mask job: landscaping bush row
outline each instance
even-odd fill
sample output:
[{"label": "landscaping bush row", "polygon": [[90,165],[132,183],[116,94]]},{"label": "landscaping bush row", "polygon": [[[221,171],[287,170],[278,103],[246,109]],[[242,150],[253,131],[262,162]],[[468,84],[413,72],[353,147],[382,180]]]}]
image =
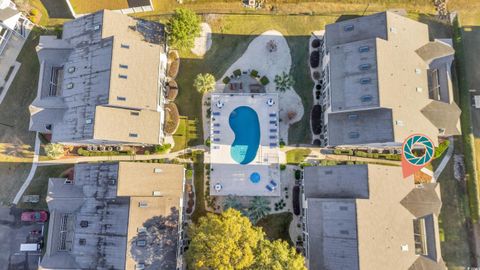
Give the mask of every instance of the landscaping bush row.
[{"label": "landscaping bush row", "polygon": [[344,155],[361,157],[370,158],[380,159],[395,160],[400,161],[401,159],[401,155],[399,154],[395,154],[375,153],[369,153],[364,151],[356,150],[355,151],[350,149],[349,150],[335,149],[333,154],[340,155]]},{"label": "landscaping bush row", "polygon": [[444,140],[446,141],[441,142],[438,147],[435,148],[434,157],[435,158],[441,157],[445,151],[449,148],[450,142],[449,140]]}]

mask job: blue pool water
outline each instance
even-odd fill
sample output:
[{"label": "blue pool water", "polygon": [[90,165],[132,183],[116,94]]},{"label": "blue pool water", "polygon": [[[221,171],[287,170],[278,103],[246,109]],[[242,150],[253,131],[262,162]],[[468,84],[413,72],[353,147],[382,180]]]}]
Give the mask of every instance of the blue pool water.
[{"label": "blue pool water", "polygon": [[229,117],[229,125],[235,135],[235,139],[231,146],[231,155],[234,160],[240,164],[244,165],[249,163],[254,160],[258,150],[260,141],[260,127],[258,115],[253,109],[247,106],[240,106],[232,111]]},{"label": "blue pool water", "polygon": [[255,172],[250,175],[250,180],[252,183],[256,183],[260,182],[261,178],[259,173]]}]

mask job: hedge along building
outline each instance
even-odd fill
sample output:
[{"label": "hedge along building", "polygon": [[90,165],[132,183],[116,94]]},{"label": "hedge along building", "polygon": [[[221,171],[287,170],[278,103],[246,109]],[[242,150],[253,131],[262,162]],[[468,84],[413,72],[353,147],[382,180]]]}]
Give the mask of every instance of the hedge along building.
[{"label": "hedge along building", "polygon": [[397,146],[412,133],[422,133],[428,136],[438,145],[438,136],[456,135],[460,133],[459,122],[460,110],[453,100],[453,92],[451,78],[451,67],[454,51],[447,40],[429,40],[428,26],[389,11],[327,25],[321,50],[322,68],[322,76],[319,82],[321,86],[322,106],[321,116],[315,116],[322,124],[323,145],[333,146],[348,145]]},{"label": "hedge along building", "polygon": [[161,144],[164,140],[164,114],[167,59],[163,25],[156,23],[136,19],[108,10],[90,14],[64,24],[62,38],[51,36],[41,36],[37,51],[41,66],[37,96],[30,107],[31,117],[30,130],[52,135],[51,142],[71,144]]}]

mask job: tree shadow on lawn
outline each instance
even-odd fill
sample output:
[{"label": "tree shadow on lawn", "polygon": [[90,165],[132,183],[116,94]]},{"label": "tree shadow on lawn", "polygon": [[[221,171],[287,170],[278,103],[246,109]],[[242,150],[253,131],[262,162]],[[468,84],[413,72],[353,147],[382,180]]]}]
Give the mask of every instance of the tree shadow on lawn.
[{"label": "tree shadow on lawn", "polygon": [[[180,114],[187,117],[191,120],[197,120],[198,125],[197,130],[199,134],[199,138],[198,142],[204,142],[203,131],[201,127],[201,111],[202,107],[201,100],[202,96],[196,90],[193,86],[194,78],[200,73],[210,73],[214,75],[217,80],[221,79],[225,72],[235,61],[239,59],[246,50],[251,41],[259,35],[237,35],[212,33],[212,46],[202,59],[192,55],[189,52],[181,54],[181,61],[179,74],[176,79],[179,87],[179,92],[175,102],[178,106]],[[313,88],[313,82],[310,77],[308,62],[308,44],[310,36],[284,36],[286,39],[291,51],[292,59],[291,73],[295,80],[294,88],[302,100],[305,113],[301,120],[290,127],[289,134],[289,142],[294,144],[297,143],[310,143],[310,128],[309,121],[313,100],[312,90]],[[274,83],[272,77],[270,83]],[[252,58],[252,63],[256,60]]]}]

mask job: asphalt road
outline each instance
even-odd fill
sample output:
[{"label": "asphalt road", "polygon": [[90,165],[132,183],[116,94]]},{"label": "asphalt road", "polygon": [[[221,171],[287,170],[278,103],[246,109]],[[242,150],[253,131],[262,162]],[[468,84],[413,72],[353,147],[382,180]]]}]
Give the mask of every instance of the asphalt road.
[{"label": "asphalt road", "polygon": [[0,270],[36,270],[38,267],[38,263],[40,252],[28,252],[30,253],[20,252],[20,244],[25,243],[31,238],[30,233],[33,230],[42,230],[42,224],[28,224],[20,222],[19,216],[21,211],[20,210],[3,207],[0,207]]}]

